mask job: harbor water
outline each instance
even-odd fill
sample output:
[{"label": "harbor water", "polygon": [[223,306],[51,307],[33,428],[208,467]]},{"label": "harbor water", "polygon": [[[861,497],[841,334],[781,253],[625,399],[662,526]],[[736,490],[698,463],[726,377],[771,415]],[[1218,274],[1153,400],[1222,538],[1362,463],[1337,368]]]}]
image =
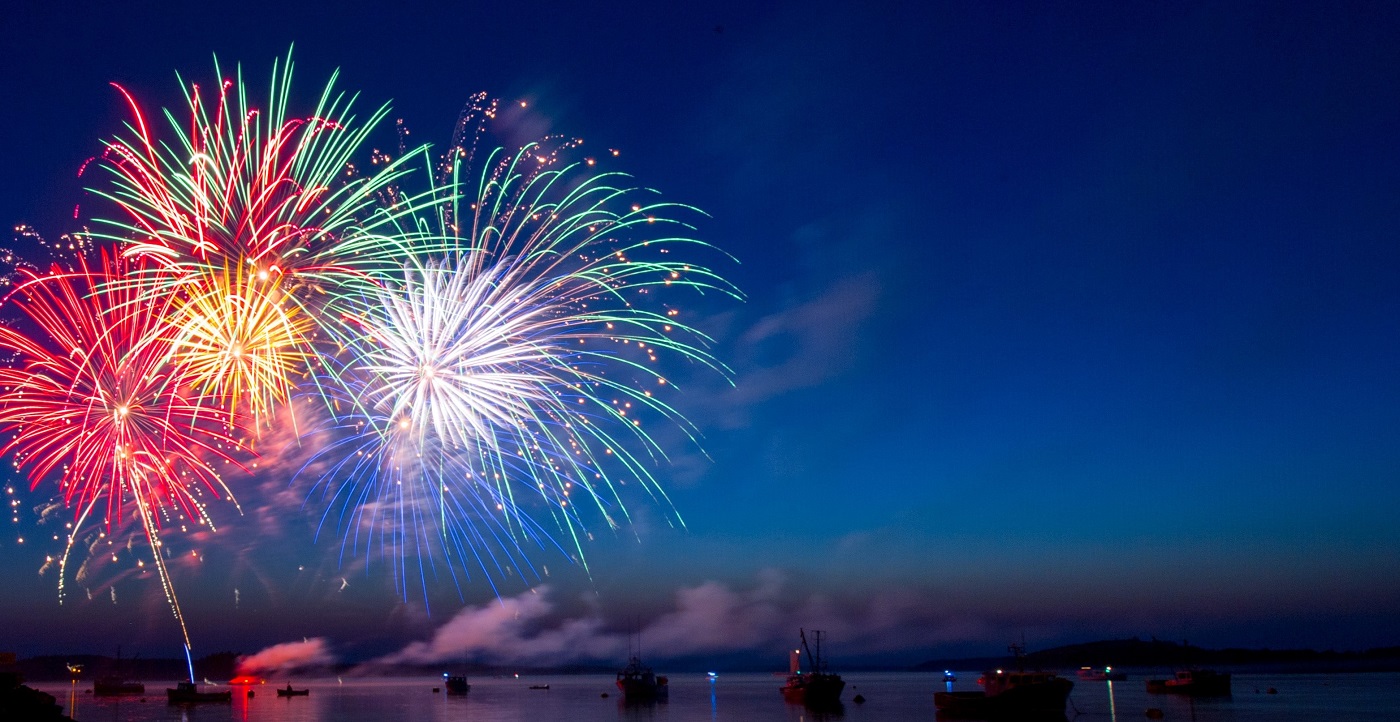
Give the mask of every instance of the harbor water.
[{"label": "harbor water", "polygon": [[[225,722],[379,722],[395,720],[434,722],[664,721],[673,722],[788,720],[794,722],[824,720],[867,721],[936,720],[932,694],[946,688],[941,674],[853,672],[843,675],[847,684],[840,709],[817,712],[784,703],[778,691],[783,678],[766,674],[720,674],[713,683],[705,674],[671,674],[669,701],[629,705],[620,700],[611,675],[569,675],[471,678],[471,692],[465,697],[447,697],[441,678],[399,678],[291,679],[295,687],[311,689],[308,697],[278,698],[275,690],[290,680],[274,677],[255,687],[214,687],[235,691],[232,704],[168,705],[164,690],[174,682],[147,682],[145,697],[101,698],[91,695],[91,682],[30,684],[55,696],[68,714],[80,722]],[[1202,699],[1147,694],[1143,675],[1112,683],[1075,681],[1065,718],[1090,722],[1135,722],[1145,719],[1148,708],[1162,710],[1162,719],[1204,722],[1332,722],[1338,720],[1400,720],[1400,673],[1353,673],[1345,674],[1236,674],[1231,697]],[[955,690],[975,690],[978,672],[959,672]]]}]

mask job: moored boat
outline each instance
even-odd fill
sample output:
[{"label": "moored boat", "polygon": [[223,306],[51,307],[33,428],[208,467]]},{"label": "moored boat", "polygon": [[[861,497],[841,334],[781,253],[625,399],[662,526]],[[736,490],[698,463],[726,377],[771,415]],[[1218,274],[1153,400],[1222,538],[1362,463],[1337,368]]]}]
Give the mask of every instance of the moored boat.
[{"label": "moored boat", "polygon": [[654,701],[667,699],[669,695],[668,677],[656,675],[651,668],[643,666],[638,656],[632,656],[626,666],[617,673],[616,684],[625,701]]},{"label": "moored boat", "polygon": [[109,675],[97,678],[94,682],[93,695],[100,696],[140,695],[145,693],[145,687],[142,682],[127,680],[118,675]]},{"label": "moored boat", "polygon": [[276,691],[277,696],[282,697],[305,696],[309,696],[309,688],[305,689],[294,689],[290,683],[284,688],[278,688]]},{"label": "moored boat", "polygon": [[231,702],[232,695],[231,691],[201,691],[196,683],[189,681],[178,682],[177,688],[167,688],[167,695],[169,703],[176,704],[210,703],[221,702]]},{"label": "moored boat", "polygon": [[1079,669],[1078,674],[1079,679],[1085,681],[1124,681],[1127,677],[1126,673],[1120,672],[1114,672],[1112,666],[1107,666],[1101,669],[1084,666]]},{"label": "moored boat", "polygon": [[[1071,681],[1047,672],[1008,671],[997,669],[985,672],[979,682],[984,687],[982,692],[936,692],[934,696],[935,707],[940,717],[980,719],[1006,719],[1027,720],[1064,719],[1067,697],[1075,684]],[[1024,655],[1024,645],[1013,645],[1009,648],[1021,662]]]},{"label": "moored boat", "polygon": [[1063,716],[1067,699],[1074,683],[1047,672],[1008,672],[996,670],[983,674],[983,692],[937,692],[934,697],[935,707],[940,715],[984,719]]},{"label": "moored boat", "polygon": [[121,648],[118,645],[117,654],[116,668],[95,679],[93,692],[94,696],[115,696],[144,694],[145,690],[144,684],[138,681],[129,680],[122,676],[121,671],[123,664]]},{"label": "moored boat", "polygon": [[1173,678],[1165,679],[1149,679],[1146,683],[1146,692],[1156,694],[1166,693],[1196,696],[1231,696],[1231,674],[1205,669],[1178,670]]},{"label": "moored boat", "polygon": [[790,656],[790,670],[786,683],[779,689],[785,701],[792,704],[801,704],[811,707],[827,707],[839,705],[841,696],[845,683],[839,675],[828,671],[824,660],[821,655],[821,630],[814,630],[816,645],[815,654],[808,644],[804,629],[800,629],[799,634],[810,663],[810,670],[805,673],[800,670],[800,650],[794,650]]},{"label": "moored boat", "polygon": [[450,675],[444,674],[445,680],[446,694],[454,696],[463,696],[468,694],[470,690],[470,686],[465,675]]}]

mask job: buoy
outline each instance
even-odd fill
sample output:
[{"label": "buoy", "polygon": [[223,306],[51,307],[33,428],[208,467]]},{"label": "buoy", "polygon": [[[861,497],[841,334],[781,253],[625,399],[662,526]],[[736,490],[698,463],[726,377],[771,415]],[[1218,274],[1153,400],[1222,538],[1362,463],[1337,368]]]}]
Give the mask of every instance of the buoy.
[{"label": "buoy", "polygon": [[603,698],[608,698],[609,696],[610,695],[606,692],[605,692],[601,694],[602,699]]},{"label": "buoy", "polygon": [[1277,692],[1276,688],[1270,687],[1266,690],[1267,695],[1268,694],[1277,694]]},{"label": "buoy", "polygon": [[436,687],[434,687],[433,689],[432,687],[432,692],[435,693],[435,694],[440,692],[440,688]]},{"label": "buoy", "polygon": [[1164,714],[1162,710],[1157,708],[1148,708],[1146,711],[1146,717],[1150,719],[1164,719]]},{"label": "buoy", "polygon": [[858,694],[853,698],[853,702],[857,704],[862,704],[866,701],[863,695]]},{"label": "buoy", "polygon": [[254,698],[255,694],[253,690],[251,690],[251,689],[247,691],[247,698]]}]

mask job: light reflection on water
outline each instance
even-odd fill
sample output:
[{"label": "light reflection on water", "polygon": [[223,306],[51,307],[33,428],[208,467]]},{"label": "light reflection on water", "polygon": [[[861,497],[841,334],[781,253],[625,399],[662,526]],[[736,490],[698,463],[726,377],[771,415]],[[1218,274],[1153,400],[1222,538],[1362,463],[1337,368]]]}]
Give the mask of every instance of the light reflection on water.
[{"label": "light reflection on water", "polygon": [[[388,720],[439,722],[547,722],[558,720],[644,722],[676,722],[772,720],[794,722],[934,721],[933,692],[946,689],[941,674],[903,673],[848,673],[844,706],[836,710],[818,713],[784,703],[778,691],[782,676],[721,673],[714,683],[703,674],[671,674],[669,702],[629,706],[620,700],[611,675],[550,676],[527,678],[473,678],[471,692],[465,699],[431,691],[442,684],[439,678],[351,679],[340,685],[336,680],[293,680],[297,688],[310,687],[310,697],[278,698],[274,689],[287,681],[277,678],[255,688],[251,699],[236,686],[233,703],[187,707],[167,705],[163,690],[174,682],[147,682],[148,696],[141,698],[93,698],[90,681],[75,687],[65,682],[31,684],[53,695],[80,722],[378,722]],[[1400,674],[1236,675],[1232,698],[1194,700],[1170,695],[1147,695],[1144,685],[1145,674],[1132,674],[1126,682],[1076,682],[1067,716],[1116,720],[1120,710],[1126,720],[1143,719],[1147,708],[1162,709],[1165,719],[1205,722],[1320,722],[1341,719],[1400,719]],[[976,690],[975,681],[958,681],[955,690]],[[528,690],[531,684],[550,684],[550,690]],[[863,705],[851,701],[857,693],[867,700]],[[976,680],[977,672],[970,672],[959,679]]]}]

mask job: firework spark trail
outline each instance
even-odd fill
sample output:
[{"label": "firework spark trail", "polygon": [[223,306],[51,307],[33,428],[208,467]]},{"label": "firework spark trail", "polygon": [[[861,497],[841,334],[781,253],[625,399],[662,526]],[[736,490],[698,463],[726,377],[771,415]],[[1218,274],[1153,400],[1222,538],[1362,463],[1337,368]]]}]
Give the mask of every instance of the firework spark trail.
[{"label": "firework spark trail", "polygon": [[40,331],[37,338],[0,326],[0,348],[15,356],[15,364],[0,367],[0,432],[15,434],[2,451],[14,453],[18,466],[27,467],[32,489],[57,474],[60,497],[76,513],[59,566],[59,591],[62,600],[68,559],[86,521],[100,517],[108,533],[125,523],[124,504],[131,502],[153,556],[162,587],[188,646],[189,640],[182,613],[163,558],[162,521],[183,519],[212,527],[202,495],[233,497],[212,463],[231,460],[224,449],[237,448],[237,443],[219,431],[231,422],[220,410],[202,405],[200,398],[188,396],[166,362],[168,355],[161,338],[167,323],[168,303],[133,298],[137,290],[108,284],[130,272],[129,263],[102,254],[99,268],[91,269],[80,255],[78,269],[67,273],[56,265],[44,276],[29,272],[5,302],[18,309]]},{"label": "firework spark trail", "polygon": [[[400,277],[367,297],[356,323],[362,334],[344,378],[356,384],[347,440],[326,451],[342,459],[319,481],[349,545],[391,549],[401,593],[407,594],[409,556],[418,558],[420,580],[436,569],[434,546],[440,551],[455,582],[453,560],[473,560],[485,570],[502,568],[492,548],[501,548],[506,565],[523,556],[523,543],[561,547],[528,512],[541,507],[566,536],[571,555],[587,569],[582,544],[589,535],[577,500],[597,511],[612,530],[629,517],[618,486],[635,482],[667,507],[670,503],[650,471],[667,453],[641,426],[648,415],[674,423],[694,439],[694,428],[660,395],[669,385],[654,365],[665,354],[727,372],[708,352],[709,338],[677,319],[679,311],[656,297],[679,289],[740,295],[713,271],[685,260],[670,260],[671,251],[703,246],[673,214],[695,211],[687,206],[658,202],[619,173],[589,173],[590,163],[563,163],[558,149],[575,147],[576,140],[555,145],[529,144],[513,154],[498,150],[487,155],[473,196],[462,196],[462,159],[474,156],[459,144],[449,151],[437,177],[438,194],[451,202],[432,207],[456,247],[451,254],[415,256],[405,260]],[[470,228],[457,225],[469,205]]]}]

